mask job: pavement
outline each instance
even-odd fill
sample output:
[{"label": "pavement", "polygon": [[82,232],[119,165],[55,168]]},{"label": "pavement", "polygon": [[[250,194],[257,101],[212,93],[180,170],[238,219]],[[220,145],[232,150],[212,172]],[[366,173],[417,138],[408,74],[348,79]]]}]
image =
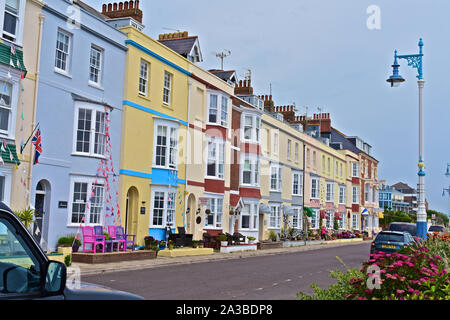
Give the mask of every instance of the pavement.
[{"label": "pavement", "polygon": [[161,257],[159,256],[155,259],[144,260],[126,261],[113,263],[97,264],[73,263],[72,268],[79,268],[82,276],[86,276],[125,271],[141,270],[145,269],[160,268],[168,266],[192,264],[237,259],[243,259],[251,257],[284,254],[295,252],[318,250],[329,248],[347,246],[361,245],[362,242],[339,242],[337,243],[317,243],[304,245],[296,247],[278,248],[250,251],[227,253],[220,253],[218,252],[211,255],[199,256],[173,257]]}]

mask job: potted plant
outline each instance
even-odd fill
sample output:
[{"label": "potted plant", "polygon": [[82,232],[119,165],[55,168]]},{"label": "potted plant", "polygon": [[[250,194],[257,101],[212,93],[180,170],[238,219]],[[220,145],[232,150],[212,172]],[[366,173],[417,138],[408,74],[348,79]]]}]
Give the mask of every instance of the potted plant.
[{"label": "potted plant", "polygon": [[203,240],[199,240],[198,243],[198,248],[204,248],[204,241]]},{"label": "potted plant", "polygon": [[221,242],[221,246],[226,246],[228,245],[227,236],[225,235],[220,235],[216,238],[219,239],[217,240]]},{"label": "potted plant", "polygon": [[58,249],[60,247],[68,248],[72,247],[72,252],[78,252],[78,250],[81,245],[81,241],[74,235],[67,235],[69,236],[65,236],[61,237],[58,239],[56,248]]},{"label": "potted plant", "polygon": [[193,240],[192,243],[192,248],[197,248],[198,246],[199,241],[195,240]]},{"label": "potted plant", "polygon": [[254,244],[256,239],[257,238],[253,237],[249,236],[250,237],[247,237],[249,241],[249,244]]},{"label": "potted plant", "polygon": [[277,233],[276,235],[275,231],[271,230],[269,233],[269,239],[273,241],[273,242],[277,241]]},{"label": "potted plant", "polygon": [[19,211],[14,211],[14,213],[29,231],[31,231],[31,225],[34,220],[35,214],[35,210],[30,207],[27,208]]},{"label": "potted plant", "polygon": [[164,250],[166,247],[166,242],[165,241],[161,241],[160,240],[159,245],[160,250]]},{"label": "potted plant", "polygon": [[169,250],[173,250],[174,249],[174,245],[172,240],[169,240],[168,244],[168,248]]}]

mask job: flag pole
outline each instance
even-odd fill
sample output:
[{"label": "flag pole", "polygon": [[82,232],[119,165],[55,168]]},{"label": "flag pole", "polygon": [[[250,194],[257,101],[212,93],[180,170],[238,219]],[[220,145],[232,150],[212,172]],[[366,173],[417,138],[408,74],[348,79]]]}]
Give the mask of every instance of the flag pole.
[{"label": "flag pole", "polygon": [[23,151],[28,143],[29,143],[30,140],[33,136],[37,128],[39,127],[40,123],[38,123],[32,132],[30,136],[27,140],[25,144],[21,146],[21,150],[20,153],[23,154]]}]

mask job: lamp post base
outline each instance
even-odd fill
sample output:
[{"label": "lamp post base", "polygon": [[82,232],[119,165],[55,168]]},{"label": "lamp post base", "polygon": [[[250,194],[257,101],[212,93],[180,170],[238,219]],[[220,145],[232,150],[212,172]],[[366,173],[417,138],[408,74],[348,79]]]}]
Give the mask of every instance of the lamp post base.
[{"label": "lamp post base", "polygon": [[427,236],[426,236],[428,228],[427,227],[427,222],[417,222],[416,227],[417,225],[417,236],[424,240],[428,239],[427,238]]}]

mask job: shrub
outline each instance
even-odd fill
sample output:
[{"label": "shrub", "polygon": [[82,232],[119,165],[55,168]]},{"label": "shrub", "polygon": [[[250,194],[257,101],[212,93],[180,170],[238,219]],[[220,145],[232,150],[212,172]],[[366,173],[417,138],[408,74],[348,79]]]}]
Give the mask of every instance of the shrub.
[{"label": "shrub", "polygon": [[[422,299],[430,299],[433,297],[446,297],[448,294],[442,284],[448,285],[450,282],[450,278],[447,272],[440,264],[441,257],[436,255],[429,255],[429,250],[426,248],[418,248],[417,250],[413,250],[407,255],[399,253],[377,253],[371,255],[371,259],[364,263],[361,271],[365,277],[355,278],[350,281],[354,288],[353,292],[345,297],[351,299],[397,299],[402,300],[422,297]],[[374,264],[380,268],[380,289],[369,289],[366,285],[367,280],[372,281],[373,274],[367,275],[367,269]],[[434,290],[430,295],[429,290]]]},{"label": "shrub", "polygon": [[60,237],[58,240],[57,245],[67,247],[73,247],[71,246],[75,243],[79,246],[81,246],[81,241],[77,239],[75,235],[68,235],[66,236]]},{"label": "shrub", "polygon": [[227,241],[227,236],[225,235],[220,235],[217,237],[218,241]]},{"label": "shrub", "polygon": [[67,267],[70,267],[72,264],[72,255],[70,254],[66,256],[65,255],[64,262]]},{"label": "shrub", "polygon": [[338,269],[330,271],[330,276],[338,281],[336,283],[331,285],[326,289],[322,289],[316,284],[311,284],[311,288],[315,291],[313,295],[309,295],[302,292],[297,293],[297,298],[304,300],[345,300],[345,297],[353,292],[353,286],[350,281],[355,278],[360,278],[364,275],[356,268],[349,268],[337,257],[336,257],[347,269],[346,273]]},{"label": "shrub", "polygon": [[14,211],[14,213],[25,226],[26,228],[30,228],[31,224],[34,220],[35,214],[35,210],[30,207],[27,208],[19,211]]},{"label": "shrub", "polygon": [[272,229],[269,233],[269,239],[273,241],[276,241],[277,239],[277,235]]}]

